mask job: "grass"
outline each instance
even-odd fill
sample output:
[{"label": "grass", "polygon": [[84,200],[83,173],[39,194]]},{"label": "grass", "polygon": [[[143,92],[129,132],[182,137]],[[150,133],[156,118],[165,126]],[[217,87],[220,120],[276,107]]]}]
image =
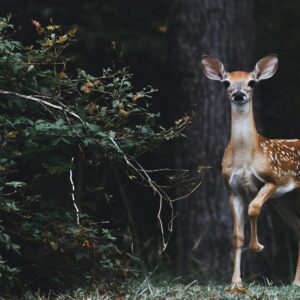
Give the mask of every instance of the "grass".
[{"label": "grass", "polygon": [[176,280],[172,282],[161,282],[156,284],[147,278],[142,282],[129,283],[118,288],[107,285],[100,285],[88,291],[80,289],[67,295],[53,295],[43,296],[38,294],[34,295],[30,294],[23,296],[27,300],[48,300],[52,299],[61,300],[112,300],[132,300],[139,299],[171,300],[184,299],[189,300],[198,299],[221,300],[232,299],[241,300],[245,299],[250,300],[271,300],[300,299],[300,288],[290,285],[276,285],[270,284],[266,285],[252,284],[245,285],[245,289],[234,293],[229,291],[229,285],[208,284],[202,285],[195,280],[187,284],[176,283]]}]

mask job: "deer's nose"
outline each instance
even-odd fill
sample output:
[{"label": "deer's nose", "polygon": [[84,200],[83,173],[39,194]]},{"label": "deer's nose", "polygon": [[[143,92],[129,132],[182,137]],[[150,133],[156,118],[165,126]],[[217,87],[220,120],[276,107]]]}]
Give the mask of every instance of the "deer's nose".
[{"label": "deer's nose", "polygon": [[233,93],[231,98],[232,98],[233,101],[240,102],[246,100],[246,94],[240,91],[236,91],[238,92]]}]

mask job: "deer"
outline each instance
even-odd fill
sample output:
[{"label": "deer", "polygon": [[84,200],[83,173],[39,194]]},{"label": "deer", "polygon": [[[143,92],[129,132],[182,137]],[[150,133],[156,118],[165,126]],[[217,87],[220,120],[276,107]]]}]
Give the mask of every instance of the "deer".
[{"label": "deer", "polygon": [[206,77],[223,83],[231,108],[231,134],[229,142],[225,150],[222,161],[222,175],[229,194],[229,201],[231,213],[233,220],[233,271],[231,285],[232,290],[243,288],[241,276],[241,257],[244,244],[244,230],[245,220],[247,213],[250,220],[250,238],[249,251],[260,252],[265,248],[259,243],[257,235],[257,221],[264,203],[270,200],[275,202],[275,208],[287,225],[293,229],[298,237],[298,258],[295,277],[293,284],[300,287],[300,216],[298,206],[300,202],[296,196],[290,200],[286,197],[289,192],[300,189],[300,139],[268,139],[257,132],[253,111],[253,90],[258,82],[270,78],[276,73],[278,65],[277,55],[271,54],[264,57],[257,62],[252,72],[240,71],[226,72],[222,62],[211,56],[202,56],[202,69]]}]

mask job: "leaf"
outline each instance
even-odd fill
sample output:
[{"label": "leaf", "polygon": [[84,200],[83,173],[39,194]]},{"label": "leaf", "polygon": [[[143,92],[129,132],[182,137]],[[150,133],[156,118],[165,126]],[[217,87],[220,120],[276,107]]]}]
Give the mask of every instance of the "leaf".
[{"label": "leaf", "polygon": [[43,41],[42,42],[41,44],[46,47],[51,47],[55,44],[54,43],[52,40],[48,39],[47,39]]},{"label": "leaf", "polygon": [[17,137],[18,132],[16,131],[8,131],[10,132],[5,131],[5,137],[8,138],[13,139]]},{"label": "leaf", "polygon": [[18,188],[22,187],[26,185],[26,183],[17,181],[13,181],[5,183],[5,185],[15,187],[13,188]]},{"label": "leaf", "polygon": [[37,27],[41,27],[41,25],[39,21],[32,19],[31,21],[34,26]]},{"label": "leaf", "polygon": [[88,138],[87,138],[83,140],[84,145],[88,146],[88,145],[96,143],[95,142],[95,140]]},{"label": "leaf", "polygon": [[9,209],[11,211],[19,211],[19,208],[17,207],[15,202],[13,201],[9,202],[7,200],[4,204],[8,210]]},{"label": "leaf", "polygon": [[58,25],[48,25],[46,28],[51,31],[58,29],[59,29],[62,27]]},{"label": "leaf", "polygon": [[81,86],[81,91],[83,91],[85,93],[91,93],[92,89],[92,84],[88,82],[87,82]]},{"label": "leaf", "polygon": [[57,251],[58,247],[57,242],[53,241],[49,241],[51,242],[49,243],[51,248],[56,251]]},{"label": "leaf", "polygon": [[190,116],[186,114],[183,118],[184,121],[187,122],[191,119],[191,116]]},{"label": "leaf", "polygon": [[109,133],[109,137],[112,139],[114,139],[116,134],[114,131],[110,130]]},{"label": "leaf", "polygon": [[84,248],[90,248],[91,246],[90,241],[86,239],[82,244],[81,246]]},{"label": "leaf", "polygon": [[120,115],[122,115],[124,117],[128,117],[129,116],[129,112],[122,109],[119,110]]},{"label": "leaf", "polygon": [[55,123],[55,125],[59,127],[65,124],[65,120],[60,118],[61,119],[58,119]]},{"label": "leaf", "polygon": [[28,66],[27,72],[29,72],[33,70],[34,68],[34,64],[33,66],[32,64]]},{"label": "leaf", "polygon": [[120,107],[120,102],[118,100],[114,100],[112,103],[112,107],[115,108]]},{"label": "leaf", "polygon": [[149,135],[149,129],[147,127],[143,126],[141,129],[141,131],[142,133],[147,135],[148,133]]},{"label": "leaf", "polygon": [[68,39],[68,35],[66,34],[64,35],[59,37],[59,38],[56,43],[60,43],[61,44],[67,41]]},{"label": "leaf", "polygon": [[57,76],[62,79],[67,77],[66,73],[64,71],[60,71],[62,72],[57,73]]},{"label": "leaf", "polygon": [[11,246],[11,250],[19,254],[20,256],[20,246],[16,244],[12,243]]},{"label": "leaf", "polygon": [[160,26],[157,28],[159,32],[163,33],[167,33],[168,29],[168,27],[166,26]]},{"label": "leaf", "polygon": [[175,124],[178,126],[181,122],[182,123],[183,120],[181,119],[177,120],[175,120]]},{"label": "leaf", "polygon": [[76,33],[78,29],[79,28],[73,27],[70,29],[69,30],[67,33],[68,35],[72,37],[75,36]]},{"label": "leaf", "polygon": [[98,125],[94,124],[89,124],[88,127],[92,132],[97,133],[100,129],[100,127]]},{"label": "leaf", "polygon": [[137,94],[136,95],[132,97],[133,102],[136,102],[140,99],[144,97],[144,94],[139,93]]},{"label": "leaf", "polygon": [[89,112],[89,113],[93,113],[98,110],[98,106],[99,107],[95,102],[93,102],[89,103],[89,104],[85,106],[85,110]]}]

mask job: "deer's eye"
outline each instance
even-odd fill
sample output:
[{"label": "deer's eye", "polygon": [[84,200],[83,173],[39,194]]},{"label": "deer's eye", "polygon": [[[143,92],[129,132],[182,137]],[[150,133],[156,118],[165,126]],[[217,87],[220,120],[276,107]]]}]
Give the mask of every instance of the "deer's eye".
[{"label": "deer's eye", "polygon": [[256,83],[255,80],[251,80],[248,82],[248,86],[252,88],[254,87]]},{"label": "deer's eye", "polygon": [[230,82],[226,80],[224,82],[223,80],[223,84],[226,89],[230,86]]}]

